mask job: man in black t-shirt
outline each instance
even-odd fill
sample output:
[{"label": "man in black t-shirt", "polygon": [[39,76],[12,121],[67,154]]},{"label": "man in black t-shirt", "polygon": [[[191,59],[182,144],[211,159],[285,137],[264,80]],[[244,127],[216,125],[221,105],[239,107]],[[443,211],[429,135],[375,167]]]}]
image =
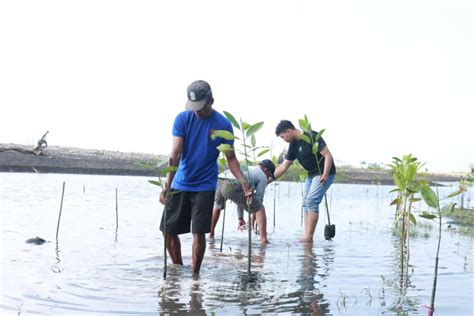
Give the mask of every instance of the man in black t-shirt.
[{"label": "man in black t-shirt", "polygon": [[312,243],[314,233],[319,217],[319,206],[326,192],[334,180],[336,173],[336,169],[331,152],[322,137],[318,140],[318,147],[317,158],[313,153],[311,145],[302,139],[302,135],[306,135],[314,141],[318,132],[312,131],[312,135],[295,128],[295,127],[289,120],[282,120],[276,127],[276,135],[281,138],[286,142],[290,144],[284,162],[276,169],[274,174],[276,179],[282,176],[288,169],[295,159],[308,171],[308,176],[305,183],[305,187],[303,199],[304,215],[304,235],[300,241]]}]

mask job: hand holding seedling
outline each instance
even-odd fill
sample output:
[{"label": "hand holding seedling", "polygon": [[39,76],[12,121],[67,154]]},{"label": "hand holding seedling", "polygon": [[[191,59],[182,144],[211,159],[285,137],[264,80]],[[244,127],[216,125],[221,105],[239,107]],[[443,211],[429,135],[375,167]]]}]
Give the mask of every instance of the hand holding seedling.
[{"label": "hand holding seedling", "polygon": [[161,204],[165,205],[168,201],[170,191],[170,187],[168,183],[165,182],[163,186],[163,189],[161,193],[160,192],[160,196],[159,200]]}]

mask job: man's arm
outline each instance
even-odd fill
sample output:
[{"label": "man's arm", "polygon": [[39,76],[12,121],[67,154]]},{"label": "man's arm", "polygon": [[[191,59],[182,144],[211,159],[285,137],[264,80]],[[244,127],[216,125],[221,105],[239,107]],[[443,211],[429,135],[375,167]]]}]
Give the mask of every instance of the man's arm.
[{"label": "man's arm", "polygon": [[[172,150],[170,156],[170,166],[173,166],[178,167],[183,150],[184,138],[176,136],[173,136]],[[165,183],[163,192],[160,195],[160,201],[163,205],[166,201],[164,194],[169,191],[175,174],[175,172],[169,172],[167,175]]]},{"label": "man's arm", "polygon": [[225,153],[228,165],[230,170],[236,179],[238,179],[246,195],[247,196],[251,195],[251,191],[248,183],[246,178],[243,174],[240,168],[240,165],[238,161],[234,151],[229,151]]},{"label": "man's arm", "polygon": [[327,146],[320,151],[320,153],[324,158],[325,160],[324,165],[324,169],[320,178],[320,182],[326,182],[328,178],[331,167],[332,166],[333,158],[331,153]]},{"label": "man's arm", "polygon": [[293,162],[293,161],[285,159],[282,164],[277,167],[274,173],[275,177],[275,179],[277,179],[279,178],[286,172]]}]

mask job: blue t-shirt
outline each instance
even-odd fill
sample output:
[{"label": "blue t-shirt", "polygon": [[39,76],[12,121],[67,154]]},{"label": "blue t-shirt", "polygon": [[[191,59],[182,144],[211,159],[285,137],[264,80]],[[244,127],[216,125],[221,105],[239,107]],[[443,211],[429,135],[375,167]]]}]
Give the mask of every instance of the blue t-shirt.
[{"label": "blue t-shirt", "polygon": [[218,146],[224,143],[233,145],[233,140],[227,140],[218,137],[214,140],[210,137],[212,130],[226,130],[233,133],[233,129],[231,123],[226,117],[214,110],[210,117],[204,118],[198,118],[193,111],[184,111],[177,115],[173,127],[173,136],[184,138],[183,151],[178,168],[174,177],[171,187],[175,190],[196,192],[201,191],[216,191],[218,170],[217,160],[219,153]]}]

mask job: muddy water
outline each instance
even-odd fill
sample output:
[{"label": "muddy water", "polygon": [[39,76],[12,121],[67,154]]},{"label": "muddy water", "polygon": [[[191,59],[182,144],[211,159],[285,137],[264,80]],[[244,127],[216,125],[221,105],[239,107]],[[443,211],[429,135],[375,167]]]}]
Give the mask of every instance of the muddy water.
[{"label": "muddy water", "polygon": [[[297,242],[302,231],[300,209],[301,185],[284,183],[267,188],[266,200],[270,246],[260,247],[257,236],[253,236],[252,269],[257,279],[247,283],[247,233],[237,231],[237,217],[233,204],[227,209],[223,249],[220,253],[221,217],[215,240],[209,240],[200,279],[193,279],[191,273],[191,236],[183,235],[182,240],[184,266],[169,266],[167,281],[162,280],[163,264],[163,241],[158,229],[162,208],[158,201],[158,190],[141,177],[21,174],[2,173],[0,178],[1,234],[1,292],[0,311],[2,315],[108,315],[185,314],[192,311],[196,314],[251,314],[274,313],[332,315],[425,315],[422,305],[430,302],[436,246],[437,230],[427,221],[420,219],[411,242],[411,266],[410,287],[405,290],[399,286],[398,239],[392,232],[393,210],[388,206],[392,198],[389,186],[350,185],[335,184],[328,195],[331,211],[331,219],[337,229],[335,241],[324,241],[323,232],[326,216],[322,212],[313,245],[303,245]],[[472,253],[472,239],[451,230],[443,230],[436,307],[437,315],[473,315]],[[58,243],[55,238],[63,180],[66,188]],[[25,240],[38,236],[50,241],[40,246],[27,244]],[[115,228],[115,188],[118,188],[119,228]],[[273,224],[275,195],[275,227]]]}]

